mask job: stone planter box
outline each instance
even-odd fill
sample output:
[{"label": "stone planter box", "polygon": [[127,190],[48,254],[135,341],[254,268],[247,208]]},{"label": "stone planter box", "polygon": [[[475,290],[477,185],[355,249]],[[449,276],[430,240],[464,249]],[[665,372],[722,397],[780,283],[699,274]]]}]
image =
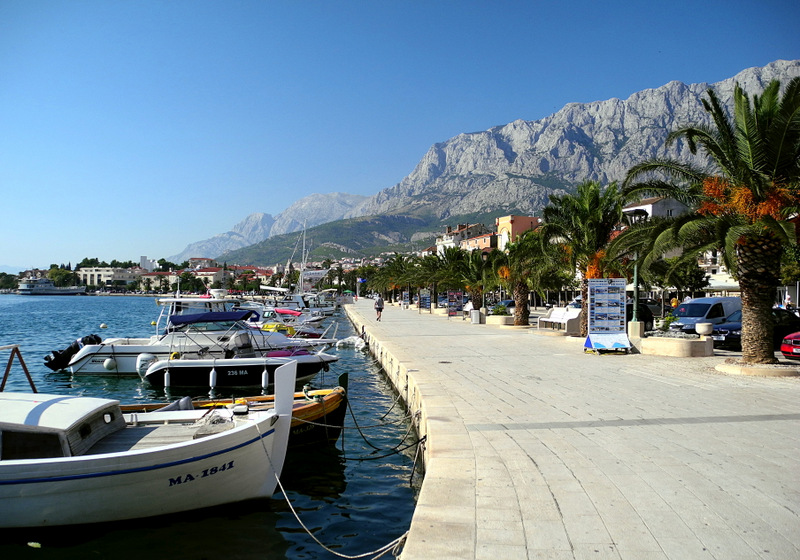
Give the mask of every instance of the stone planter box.
[{"label": "stone planter box", "polygon": [[713,339],[710,337],[702,337],[698,339],[668,338],[670,337],[647,337],[640,340],[639,350],[643,354],[679,357],[702,357],[713,356]]},{"label": "stone planter box", "polygon": [[514,325],[514,316],[508,315],[510,316],[494,315],[487,315],[486,318],[485,323],[489,325]]}]

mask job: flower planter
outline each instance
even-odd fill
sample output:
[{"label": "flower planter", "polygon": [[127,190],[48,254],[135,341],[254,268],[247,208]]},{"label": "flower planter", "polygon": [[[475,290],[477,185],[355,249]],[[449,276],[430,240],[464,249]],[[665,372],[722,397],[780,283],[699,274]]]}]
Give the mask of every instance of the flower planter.
[{"label": "flower planter", "polygon": [[514,317],[509,315],[510,316],[496,315],[488,315],[485,322],[489,325],[514,325]]},{"label": "flower planter", "polygon": [[641,338],[639,349],[642,354],[681,357],[702,357],[713,356],[713,339],[710,337],[702,337],[698,339],[675,338],[665,337],[652,337]]}]

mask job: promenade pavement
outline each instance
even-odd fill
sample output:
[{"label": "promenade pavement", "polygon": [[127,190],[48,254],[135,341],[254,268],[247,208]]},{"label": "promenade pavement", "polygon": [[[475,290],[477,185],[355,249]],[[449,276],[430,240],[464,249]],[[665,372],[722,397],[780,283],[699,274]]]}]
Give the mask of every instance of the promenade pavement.
[{"label": "promenade pavement", "polygon": [[677,358],[641,355],[584,354],[582,338],[537,335],[536,329],[491,326],[387,305],[381,322],[376,321],[371,299],[363,299],[345,308],[402,395],[412,412],[420,411],[420,430],[425,436],[426,473],[401,559],[559,559],[689,560],[800,559],[800,378],[732,376],[713,369],[725,357]]}]

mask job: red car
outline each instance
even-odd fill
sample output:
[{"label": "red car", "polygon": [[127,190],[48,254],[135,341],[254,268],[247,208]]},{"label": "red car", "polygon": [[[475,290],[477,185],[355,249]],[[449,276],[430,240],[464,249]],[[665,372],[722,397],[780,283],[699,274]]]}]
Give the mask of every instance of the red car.
[{"label": "red car", "polygon": [[800,332],[796,332],[786,336],[782,341],[780,349],[783,356],[790,359],[800,360]]}]

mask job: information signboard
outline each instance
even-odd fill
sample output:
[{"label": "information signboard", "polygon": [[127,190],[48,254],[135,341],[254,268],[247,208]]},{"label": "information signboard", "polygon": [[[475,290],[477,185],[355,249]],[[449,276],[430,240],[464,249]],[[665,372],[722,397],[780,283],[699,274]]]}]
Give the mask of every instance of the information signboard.
[{"label": "information signboard", "polygon": [[603,279],[589,279],[588,284],[588,336],[585,343],[585,347],[595,350],[626,350],[630,348],[630,342],[626,334],[625,279],[619,278],[605,278]]},{"label": "information signboard", "polygon": [[426,309],[431,310],[431,294],[429,289],[421,289],[419,293],[419,309]]},{"label": "information signboard", "polygon": [[463,309],[463,292],[459,291],[448,291],[448,317],[452,317],[457,316],[461,314]]}]

